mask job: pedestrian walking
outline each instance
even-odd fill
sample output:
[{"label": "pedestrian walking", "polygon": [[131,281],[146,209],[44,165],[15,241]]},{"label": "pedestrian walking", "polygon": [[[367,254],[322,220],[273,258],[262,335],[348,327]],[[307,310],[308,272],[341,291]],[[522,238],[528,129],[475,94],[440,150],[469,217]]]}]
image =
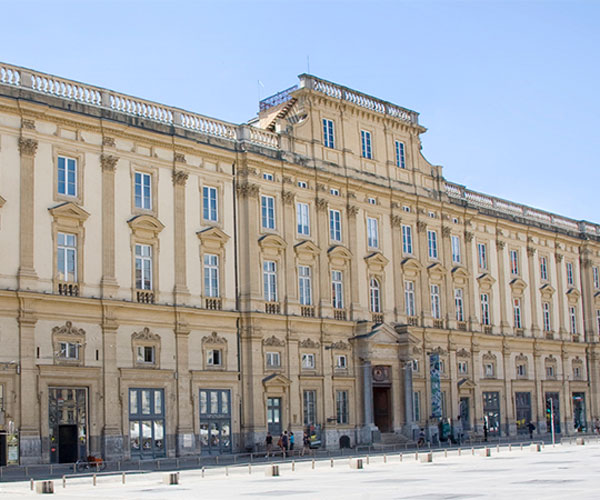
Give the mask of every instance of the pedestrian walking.
[{"label": "pedestrian walking", "polygon": [[458,416],[456,422],[454,426],[454,439],[458,446],[461,446],[462,442],[463,426],[463,424],[461,420],[461,416]]},{"label": "pedestrian walking", "polygon": [[305,430],[303,436],[303,446],[301,454],[301,456],[304,456],[305,452],[310,452],[310,439],[308,434]]},{"label": "pedestrian walking", "polygon": [[286,430],[284,432],[281,437],[281,445],[282,451],[284,458],[287,453],[289,445],[289,438]]},{"label": "pedestrian walking", "polygon": [[265,443],[266,441],[266,453],[265,458],[269,457],[272,451],[273,440],[272,436],[270,432],[267,432],[266,438]]},{"label": "pedestrian walking", "polygon": [[291,431],[290,430],[289,441],[289,449],[291,454],[293,455],[294,446],[295,442],[295,437],[293,432]]},{"label": "pedestrian walking", "polygon": [[527,428],[529,432],[530,437],[531,441],[533,438],[533,432],[536,428],[534,424],[530,421],[529,421],[527,425]]}]

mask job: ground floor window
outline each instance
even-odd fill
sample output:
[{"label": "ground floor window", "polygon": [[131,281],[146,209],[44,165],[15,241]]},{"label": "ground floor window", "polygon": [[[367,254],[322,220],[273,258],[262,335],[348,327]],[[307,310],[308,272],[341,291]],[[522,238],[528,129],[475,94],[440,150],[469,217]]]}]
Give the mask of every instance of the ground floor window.
[{"label": "ground floor window", "polygon": [[138,458],[159,458],[166,456],[165,445],[165,424],[164,389],[132,388],[129,392],[129,431],[131,456]]},{"label": "ground floor window", "polygon": [[500,435],[501,416],[500,411],[500,392],[483,392],[483,407],[484,425],[489,435]]},{"label": "ground floor window", "polygon": [[304,390],[303,393],[303,422],[305,426],[313,425],[316,424],[316,390]]},{"label": "ground floor window", "polygon": [[531,392],[516,392],[515,395],[516,423],[518,433],[529,433],[528,424],[532,419],[531,410]]},{"label": "ground floor window", "polygon": [[349,422],[348,401],[348,391],[336,391],[336,415],[338,424],[346,424]]},{"label": "ground floor window", "polygon": [[203,453],[218,454],[231,452],[231,399],[230,390],[216,389],[200,389],[199,393],[200,435],[200,444]]},{"label": "ground floor window", "polygon": [[574,392],[572,395],[573,405],[573,409],[574,427],[576,431],[582,431],[582,432],[587,430],[586,414],[585,401],[585,393],[581,392]]},{"label": "ground floor window", "polygon": [[66,388],[49,388],[49,425],[50,459],[51,463],[72,463],[87,456],[88,435],[87,428],[87,388]]},{"label": "ground floor window", "polygon": [[460,397],[460,403],[459,412],[460,414],[463,431],[467,431],[471,429],[470,416],[470,397]]}]

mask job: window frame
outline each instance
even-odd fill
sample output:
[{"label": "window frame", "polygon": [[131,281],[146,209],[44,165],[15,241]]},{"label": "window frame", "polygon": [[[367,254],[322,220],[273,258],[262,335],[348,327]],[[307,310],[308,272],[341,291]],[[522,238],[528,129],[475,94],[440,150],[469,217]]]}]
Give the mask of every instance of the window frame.
[{"label": "window frame", "polygon": [[299,201],[296,204],[296,230],[298,235],[306,236],[310,236],[310,207],[309,203]]},{"label": "window frame", "polygon": [[[278,302],[278,284],[277,261],[264,259],[262,263],[263,273],[262,272],[263,280],[263,297],[266,302]],[[269,264],[273,264],[272,269],[266,269]]]},{"label": "window frame", "polygon": [[540,256],[539,260],[540,266],[540,279],[543,281],[548,281],[548,271],[547,258],[544,256]]},{"label": "window frame", "polygon": [[433,319],[441,319],[441,312],[440,291],[440,284],[430,284],[431,313]]},{"label": "window frame", "polygon": [[[134,266],[135,290],[146,291],[154,291],[154,249],[152,244],[148,243],[136,242],[134,245]],[[144,276],[146,270],[144,264],[144,263],[149,261],[149,270],[150,276],[149,283],[150,281],[149,287],[142,286],[138,286],[138,282],[144,285],[146,280]],[[139,255],[138,257],[138,248],[146,247],[150,249],[150,256]],[[140,267],[140,278],[138,281],[138,259],[142,265]]]},{"label": "window frame", "polygon": [[402,245],[403,253],[407,255],[413,255],[412,229],[412,225],[402,224]]},{"label": "window frame", "polygon": [[349,424],[349,391],[344,389],[336,390],[336,423],[340,425],[345,425]]},{"label": "window frame", "polygon": [[[343,271],[335,269],[331,271],[332,300],[332,307],[335,309],[344,309],[345,302],[344,299],[344,278]],[[339,279],[335,278],[339,275]]]},{"label": "window frame", "polygon": [[327,118],[322,119],[323,143],[324,147],[331,149],[335,149],[335,132],[334,121]]},{"label": "window frame", "polygon": [[459,236],[455,235],[451,235],[452,262],[455,263],[461,263],[461,247],[460,240]]},{"label": "window frame", "polygon": [[[219,222],[219,188],[214,186],[206,185],[202,185],[202,218],[204,221],[215,222]],[[214,199],[211,195],[214,194]]]},{"label": "window frame", "polygon": [[[210,298],[221,298],[220,275],[221,269],[219,255],[217,254],[207,252],[202,254],[203,276],[203,296]],[[216,263],[207,263],[207,258],[214,258]],[[214,281],[216,281],[216,294],[214,288]],[[210,285],[207,289],[207,279]]]},{"label": "window frame", "polygon": [[484,270],[488,270],[488,259],[487,244],[478,242],[477,246],[478,250],[478,264],[480,269]]},{"label": "window frame", "polygon": [[314,389],[304,389],[302,396],[303,418],[303,422],[304,426],[317,425],[317,391]]},{"label": "window frame", "polygon": [[372,276],[369,281],[369,293],[370,311],[373,313],[382,313],[381,296],[381,284],[378,278]]},{"label": "window frame", "polygon": [[543,327],[545,332],[551,332],[552,330],[551,307],[551,306],[550,302],[546,301],[545,300],[542,304],[543,323]]},{"label": "window frame", "polygon": [[[481,317],[481,324],[486,326],[490,326],[491,324],[490,297],[489,294],[485,292],[480,293]],[[483,300],[485,296],[485,301]]]},{"label": "window frame", "polygon": [[302,352],[301,355],[301,366],[302,370],[315,370],[316,368],[316,354],[312,352]]},{"label": "window frame", "polygon": [[416,315],[415,289],[415,284],[413,280],[404,280],[404,288],[405,308],[405,312],[408,317],[415,317]]},{"label": "window frame", "polygon": [[404,141],[395,140],[396,166],[399,168],[406,169],[406,149]]},{"label": "window frame", "polygon": [[[267,351],[265,354],[265,361],[267,368],[272,369],[277,369],[281,368],[281,353],[278,351]],[[276,359],[277,363],[273,363]]]},{"label": "window frame", "polygon": [[342,240],[342,232],[341,211],[337,209],[329,208],[329,237],[331,241],[340,243]]},{"label": "window frame", "polygon": [[575,286],[574,283],[574,277],[573,266],[572,262],[566,262],[566,271],[567,285],[570,286]]},{"label": "window frame", "polygon": [[[70,199],[77,199],[80,187],[78,184],[78,159],[74,157],[61,154],[57,154],[57,170],[56,189],[57,195],[67,197]],[[69,180],[70,174],[69,162],[73,162],[74,171],[72,177],[72,182]],[[60,181],[61,165],[61,160],[63,160],[64,166],[63,168],[64,172],[64,180]],[[69,193],[69,187],[72,183],[74,193]],[[63,183],[65,192],[60,192],[61,182]]]},{"label": "window frame", "polygon": [[277,226],[276,220],[275,197],[270,195],[262,194],[260,197],[261,226],[262,230],[276,230]]},{"label": "window frame", "polygon": [[514,327],[519,329],[523,328],[521,301],[519,297],[513,297],[513,319]]},{"label": "window frame", "polygon": [[[134,206],[136,210],[147,212],[153,211],[154,198],[153,193],[153,177],[152,173],[143,170],[135,169],[133,174],[134,184],[133,191],[134,189]],[[138,176],[140,176],[140,193],[139,197],[140,205],[138,205],[138,196],[137,192],[138,184]],[[144,180],[148,178],[148,186],[146,186]],[[146,197],[145,190],[148,189],[148,193]]]},{"label": "window frame", "polygon": [[511,275],[515,276],[519,276],[520,274],[519,251],[516,249],[512,249],[509,251],[510,265]]},{"label": "window frame", "polygon": [[363,129],[360,130],[361,142],[361,157],[369,160],[373,160],[373,151],[372,136],[371,132]]},{"label": "window frame", "polygon": [[379,222],[378,218],[372,217],[367,217],[367,244],[369,248],[378,249],[380,245],[379,232]]},{"label": "window frame", "polygon": [[428,228],[427,233],[428,251],[428,255],[429,259],[437,260],[438,258],[437,232],[436,230],[429,230]]},{"label": "window frame", "polygon": [[[221,368],[224,366],[223,359],[223,349],[214,347],[210,347],[206,349],[206,366],[209,368]],[[219,360],[215,361],[215,353],[218,353],[217,359]]]},{"label": "window frame", "polygon": [[[59,281],[71,283],[78,283],[79,279],[78,244],[78,234],[64,231],[58,230],[56,234],[56,276]],[[68,256],[70,252],[74,256],[72,257],[73,263],[73,279],[69,279],[69,275],[70,273],[67,268],[70,260]],[[65,243],[61,244],[61,237],[73,238],[73,244]],[[61,254],[62,255],[63,265],[61,270]]]},{"label": "window frame", "polygon": [[454,288],[454,297],[456,316],[456,321],[460,322],[464,322],[464,293],[462,288]]},{"label": "window frame", "polygon": [[[303,264],[299,264],[297,267],[298,277],[298,283],[299,301],[300,305],[305,306],[313,306],[312,293],[312,270],[311,266]],[[308,271],[304,275],[303,271]]]}]

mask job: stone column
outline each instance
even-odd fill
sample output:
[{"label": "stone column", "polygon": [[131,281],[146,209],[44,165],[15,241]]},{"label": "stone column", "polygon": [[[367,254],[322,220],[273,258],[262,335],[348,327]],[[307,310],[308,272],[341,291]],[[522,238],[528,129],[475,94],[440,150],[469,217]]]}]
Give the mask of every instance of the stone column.
[{"label": "stone column", "polygon": [[364,420],[362,432],[362,439],[363,443],[371,443],[373,440],[373,432],[377,430],[374,424],[373,401],[372,378],[372,373],[371,362],[365,360],[362,365],[363,379],[363,404]]},{"label": "stone column", "polygon": [[451,231],[450,227],[444,226],[442,229],[442,237],[440,241],[441,245],[440,252],[442,266],[446,269],[443,279],[442,289],[440,292],[441,310],[442,312],[441,317],[446,319],[445,324],[445,328],[456,328],[456,310],[454,302],[454,285],[451,272],[453,263],[452,258],[451,235]]},{"label": "stone column", "polygon": [[589,257],[591,250],[584,246],[580,254],[581,286],[581,291],[583,310],[583,322],[584,334],[583,338],[585,342],[597,342],[597,337],[594,326],[597,321],[595,315],[593,300],[594,290],[592,280],[592,263]]},{"label": "stone column", "polygon": [[[125,443],[123,437],[126,433],[122,430],[122,408],[119,391],[119,371],[117,363],[117,345],[118,325],[109,309],[105,305],[103,313],[102,329],[103,375],[104,395],[103,402],[104,418],[103,441],[103,451],[105,460],[119,460],[123,458],[125,450]],[[128,409],[128,395],[125,396],[124,406]]]},{"label": "stone column", "polygon": [[[115,267],[115,188],[114,184],[115,170],[118,160],[117,156],[106,154],[102,154],[100,160],[102,171],[102,277],[101,282],[102,294],[104,298],[112,298],[117,294],[119,285],[116,278]],[[106,144],[108,138],[104,137],[104,143]],[[109,140],[107,144],[112,144]]]},{"label": "stone column", "polygon": [[353,257],[350,261],[349,270],[348,286],[350,286],[351,295],[350,314],[350,319],[355,320],[367,319],[367,313],[360,303],[359,288],[361,281],[358,275],[358,263],[359,253],[357,247],[357,221],[358,207],[349,204],[347,208],[348,224],[348,247]]},{"label": "stone column", "polygon": [[460,406],[458,388],[458,380],[459,376],[457,366],[456,344],[450,341],[448,355],[450,383],[450,396],[447,402],[448,407],[447,412],[447,416],[455,422],[458,415]]},{"label": "stone column", "polygon": [[468,231],[464,231],[465,243],[465,263],[470,276],[467,279],[467,288],[464,302],[465,312],[465,318],[468,322],[468,329],[472,331],[475,326],[479,324],[475,315],[479,302],[479,297],[475,297],[473,281],[476,275],[476,270],[472,260],[472,247],[473,233]]},{"label": "stone column", "polygon": [[402,321],[401,318],[405,318],[404,287],[402,272],[402,237],[401,230],[402,220],[400,216],[392,214],[390,218],[392,235],[391,239],[392,243],[392,268],[394,284],[394,320],[397,322]]},{"label": "stone column", "polygon": [[432,326],[431,311],[431,307],[429,295],[429,277],[426,269],[429,257],[428,256],[427,227],[426,223],[423,221],[417,221],[417,236],[418,258],[421,263],[425,263],[420,273],[420,282],[419,286],[420,290],[420,305],[421,309],[420,313],[421,319],[421,326]]},{"label": "stone column", "polygon": [[34,205],[35,155],[37,151],[38,141],[32,138],[20,137],[18,142],[20,154],[20,217],[19,250],[20,263],[17,278],[18,276],[19,289],[34,289],[38,277],[34,267]]},{"label": "stone column", "polygon": [[[186,323],[178,321],[174,329],[176,344],[176,356],[177,366],[176,377],[177,399],[177,429],[176,433],[177,451],[177,456],[184,456],[192,454],[196,451],[194,430],[193,429],[193,409],[191,401],[193,400],[190,390],[189,351],[189,338],[190,330]],[[230,401],[233,410],[234,401]]]},{"label": "stone column", "polygon": [[528,246],[527,249],[529,273],[529,284],[531,307],[531,333],[533,337],[538,337],[540,333],[540,330],[538,322],[538,288],[536,283],[535,260],[536,249],[532,247]]},{"label": "stone column", "polygon": [[533,348],[534,362],[535,392],[535,406],[532,405],[533,414],[532,415],[532,419],[535,423],[538,433],[545,433],[547,430],[545,415],[545,402],[542,385],[542,380],[545,376],[545,369],[542,358],[542,349],[537,344],[536,340]]},{"label": "stone column", "polygon": [[[259,190],[258,185],[249,182],[246,176],[237,180],[236,188],[238,208],[238,221],[239,247],[238,253],[239,259],[240,289],[240,306],[242,311],[248,311],[259,308],[253,306],[252,301],[262,301],[261,279],[256,279],[256,275],[261,276],[262,271],[260,267],[260,251],[258,243],[258,211],[256,206]],[[264,311],[264,306],[260,306]]]},{"label": "stone column", "polygon": [[510,326],[507,320],[508,318],[506,288],[506,279],[504,257],[505,242],[498,239],[496,243],[498,266],[498,279],[499,291],[500,313],[500,332],[504,334],[511,333],[509,330]]},{"label": "stone column", "polygon": [[563,272],[562,265],[563,255],[557,252],[555,255],[556,268],[557,282],[557,289],[559,316],[559,327],[558,331],[559,339],[562,339],[566,336],[568,329],[565,329],[565,293],[566,291],[563,286]]},{"label": "stone column", "polygon": [[35,327],[37,320],[32,310],[32,304],[25,300],[21,299],[18,321],[19,327],[20,374],[19,379],[19,402],[20,420],[19,424],[20,440],[20,464],[25,465],[37,463],[41,460],[42,455],[40,431],[40,402],[38,396],[39,387],[37,381],[38,371],[35,359]]},{"label": "stone column", "polygon": [[482,394],[480,380],[480,373],[482,369],[481,363],[480,348],[479,342],[476,339],[472,338],[472,358],[473,380],[475,387],[473,391],[473,399],[474,397],[473,406],[474,411],[473,420],[473,430],[478,433],[483,431],[483,415]]},{"label": "stone column", "polygon": [[322,318],[328,316],[333,317],[331,297],[331,279],[327,251],[329,247],[328,232],[327,207],[327,200],[320,198],[316,198],[317,222],[317,227],[318,245],[321,251],[318,260],[319,272],[314,281],[319,287],[319,313]]},{"label": "stone column", "polygon": [[517,434],[516,424],[513,403],[512,386],[511,379],[512,381],[511,365],[510,360],[511,348],[506,338],[504,338],[503,341],[502,351],[504,379],[504,398],[502,398],[504,403],[505,427],[505,431],[508,435],[513,436]]},{"label": "stone column", "polygon": [[186,265],[186,214],[185,205],[186,201],[185,192],[186,183],[188,178],[188,173],[182,170],[174,170],[172,176],[174,191],[174,265],[175,275],[174,298],[175,304],[184,304],[189,295],[189,291],[187,286]]},{"label": "stone column", "polygon": [[[299,314],[298,303],[298,287],[296,277],[296,271],[295,254],[293,250],[283,252],[285,271],[283,277],[284,282],[283,290],[285,290],[285,297],[281,296],[280,300],[285,302],[283,305],[283,311],[287,314],[293,313],[290,309],[290,301],[294,304],[296,308],[293,314]],[[293,242],[296,229],[295,198],[293,192],[289,191],[283,191],[282,196],[283,203],[282,232],[285,242]],[[314,275],[314,269],[312,269],[312,283],[315,284]],[[313,302],[315,298],[313,289]]]}]

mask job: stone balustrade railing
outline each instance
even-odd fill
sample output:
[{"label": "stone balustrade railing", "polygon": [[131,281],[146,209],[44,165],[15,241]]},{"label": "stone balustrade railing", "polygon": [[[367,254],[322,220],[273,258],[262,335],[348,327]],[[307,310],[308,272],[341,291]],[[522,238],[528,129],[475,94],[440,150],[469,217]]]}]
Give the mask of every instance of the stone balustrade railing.
[{"label": "stone balustrade railing", "polygon": [[[203,134],[213,136],[232,141],[236,141],[240,135],[239,130],[240,126],[187,111],[119,93],[106,89],[76,82],[39,72],[11,65],[0,63],[0,84],[26,88],[40,93],[99,107],[165,124],[171,125]],[[245,140],[260,146],[277,149],[279,145],[279,136],[272,132],[254,128]]]},{"label": "stone balustrade railing", "polygon": [[393,104],[356,91],[325,80],[320,79],[308,74],[300,75],[300,88],[308,88],[338,99],[347,101],[361,107],[396,118],[411,124],[418,125],[418,113],[414,111],[399,107]]},{"label": "stone balustrade railing", "polygon": [[492,210],[508,215],[521,217],[528,220],[541,223],[564,230],[600,237],[600,225],[595,224],[585,221],[578,221],[509,201],[473,191],[467,189],[463,186],[447,182],[445,184],[446,194],[451,198],[463,200],[470,204],[475,206]]}]

